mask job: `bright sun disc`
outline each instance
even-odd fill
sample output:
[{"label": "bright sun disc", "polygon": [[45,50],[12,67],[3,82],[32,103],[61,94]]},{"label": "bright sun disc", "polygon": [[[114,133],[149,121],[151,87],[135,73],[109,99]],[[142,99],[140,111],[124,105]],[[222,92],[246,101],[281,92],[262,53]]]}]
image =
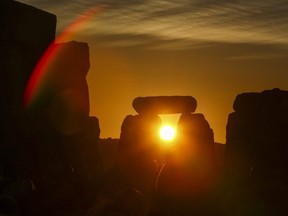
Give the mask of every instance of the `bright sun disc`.
[{"label": "bright sun disc", "polygon": [[160,130],[160,137],[164,140],[169,141],[173,139],[175,135],[175,129],[173,127],[169,126],[163,126]]}]

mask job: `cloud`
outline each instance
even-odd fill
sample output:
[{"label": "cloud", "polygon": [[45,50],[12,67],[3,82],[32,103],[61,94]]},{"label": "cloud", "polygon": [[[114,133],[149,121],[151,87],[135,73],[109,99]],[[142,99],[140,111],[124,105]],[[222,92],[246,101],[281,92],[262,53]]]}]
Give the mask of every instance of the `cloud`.
[{"label": "cloud", "polygon": [[[196,41],[213,42],[271,44],[288,46],[288,2],[284,0],[277,0],[273,1],[269,0],[242,1],[214,0],[116,0],[65,0],[59,1],[22,0],[22,1],[53,13],[57,15],[58,19],[58,30],[59,32],[84,11],[97,4],[104,4],[108,7],[81,30],[88,35],[96,37],[100,35],[111,35],[118,36],[115,43],[129,45],[129,41],[124,37],[120,36],[133,35],[137,38],[147,34],[152,38],[157,38],[167,43],[166,48],[170,43],[172,47],[177,46],[176,41],[180,42],[178,47],[193,46]],[[130,43],[135,46],[135,39]],[[139,42],[143,41],[139,38]]]}]

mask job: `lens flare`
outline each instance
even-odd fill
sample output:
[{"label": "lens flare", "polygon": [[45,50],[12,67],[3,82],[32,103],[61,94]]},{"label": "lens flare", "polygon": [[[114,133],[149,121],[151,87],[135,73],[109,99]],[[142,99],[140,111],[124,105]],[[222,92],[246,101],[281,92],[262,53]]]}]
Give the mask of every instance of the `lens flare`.
[{"label": "lens flare", "polygon": [[174,128],[168,125],[161,127],[160,131],[160,135],[161,139],[166,140],[164,141],[169,141],[173,140],[173,139],[175,136],[176,132]]},{"label": "lens flare", "polygon": [[29,106],[32,102],[38,98],[39,92],[43,86],[49,74],[51,67],[56,60],[61,50],[60,50],[55,41],[63,42],[69,40],[79,29],[81,27],[102,11],[105,7],[105,5],[98,5],[86,11],[77,19],[68,26],[50,45],[44,53],[35,67],[26,86],[23,98],[24,105],[25,107]]}]

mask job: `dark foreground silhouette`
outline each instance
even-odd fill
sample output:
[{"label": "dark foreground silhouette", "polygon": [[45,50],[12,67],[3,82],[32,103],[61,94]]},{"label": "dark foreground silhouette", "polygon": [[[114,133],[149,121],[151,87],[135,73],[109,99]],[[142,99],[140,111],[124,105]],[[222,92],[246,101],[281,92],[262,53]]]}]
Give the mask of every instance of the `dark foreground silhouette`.
[{"label": "dark foreground silhouette", "polygon": [[[246,93],[238,95],[234,103],[235,112],[229,115],[227,127],[227,140],[224,164],[221,159],[223,154],[224,145],[214,143],[213,131],[203,115],[195,112],[197,105],[196,99],[190,96],[167,96],[136,98],[132,105],[139,114],[134,116],[128,115],[122,123],[120,140],[99,140],[100,130],[98,118],[89,116],[89,97],[86,79],[90,64],[89,59],[89,48],[86,43],[74,42],[55,44],[56,16],[23,4],[12,1],[4,1],[1,5],[1,47],[5,52],[1,52],[0,137],[0,215],[49,215],[74,216],[85,215],[89,216],[128,215],[150,216],[173,215],[216,215],[223,216],[288,215],[286,200],[288,184],[287,142],[288,138],[288,92],[277,89],[269,90],[259,93]],[[38,80],[41,84],[41,88],[34,88],[23,107],[23,95],[32,73],[33,69],[48,46],[53,46],[58,56],[46,67],[42,68],[43,78]],[[158,115],[165,113],[181,113],[178,125],[178,136],[171,148],[165,148],[157,133],[162,121]]]}]

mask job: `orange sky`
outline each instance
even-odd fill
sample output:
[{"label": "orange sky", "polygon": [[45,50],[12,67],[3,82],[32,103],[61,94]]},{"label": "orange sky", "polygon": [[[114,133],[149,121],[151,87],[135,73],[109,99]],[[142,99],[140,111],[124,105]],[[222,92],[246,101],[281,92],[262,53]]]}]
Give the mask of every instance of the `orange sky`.
[{"label": "orange sky", "polygon": [[225,143],[225,130],[228,114],[232,112],[233,102],[237,94],[244,92],[259,91],[275,88],[288,90],[288,4],[285,0],[273,1],[268,0],[256,1],[194,0],[189,1],[183,0],[147,0],[143,1],[133,0],[94,0],[47,1],[37,0],[19,0],[21,1],[57,15],[57,30],[58,36],[71,23],[88,10],[100,3],[105,5],[105,9],[76,30],[78,34],[65,39],[87,42],[90,48],[90,57],[91,67],[87,78],[90,92],[91,115],[99,117],[102,138],[110,137],[119,138],[121,124],[127,114],[136,114],[132,107],[132,102],[135,97],[142,96],[167,95],[191,95],[197,99],[198,105],[196,112],[203,113],[213,129],[216,141]]},{"label": "orange sky", "polygon": [[[214,132],[215,140],[219,142],[225,143],[225,131],[228,115],[233,111],[232,107],[234,99],[238,93],[253,91],[260,91],[277,87],[283,89],[288,89],[287,72],[288,62],[286,57],[280,58],[272,57],[273,53],[268,58],[259,56],[251,57],[246,57],[249,52],[257,53],[266,47],[249,45],[244,46],[216,44],[204,48],[184,50],[149,50],[137,47],[108,47],[94,41],[90,46],[90,55],[91,67],[88,76],[88,83],[90,91],[91,115],[95,115],[100,119],[101,133],[101,137],[119,137],[121,124],[127,114],[136,114],[132,107],[132,102],[135,97],[142,96],[165,95],[190,95],[196,98],[198,102],[198,107],[196,111],[204,114]],[[246,58],[241,58],[242,54]]]}]

